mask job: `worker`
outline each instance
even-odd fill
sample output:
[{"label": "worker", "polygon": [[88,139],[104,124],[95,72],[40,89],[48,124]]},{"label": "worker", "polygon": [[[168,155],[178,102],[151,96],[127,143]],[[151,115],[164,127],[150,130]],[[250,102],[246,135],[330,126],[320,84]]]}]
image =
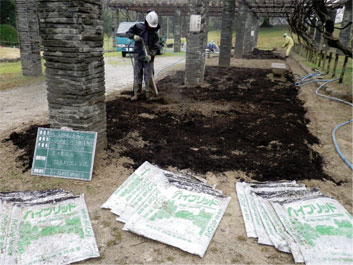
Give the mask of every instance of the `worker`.
[{"label": "worker", "polygon": [[209,49],[211,53],[212,51],[213,53],[217,51],[215,50],[219,47],[217,47],[215,42],[212,40],[207,44],[206,49]]},{"label": "worker", "polygon": [[[157,32],[160,28],[158,21],[158,17],[157,13],[153,10],[149,10],[143,23],[137,23],[133,26],[127,31],[127,37],[135,41],[134,54],[134,77],[133,92],[134,94],[131,100],[137,100],[142,91],[142,85],[143,77],[145,82],[146,88],[146,97],[148,101],[151,96],[151,92],[152,76],[154,73],[154,56],[158,53],[159,49],[159,37]],[[145,55],[145,50],[143,45],[145,45],[147,53]]]},{"label": "worker", "polygon": [[291,50],[294,45],[294,43],[293,39],[289,36],[288,35],[287,33],[284,33],[283,37],[285,38],[285,41],[282,47],[283,48],[287,47],[286,54],[286,59],[289,55]]}]

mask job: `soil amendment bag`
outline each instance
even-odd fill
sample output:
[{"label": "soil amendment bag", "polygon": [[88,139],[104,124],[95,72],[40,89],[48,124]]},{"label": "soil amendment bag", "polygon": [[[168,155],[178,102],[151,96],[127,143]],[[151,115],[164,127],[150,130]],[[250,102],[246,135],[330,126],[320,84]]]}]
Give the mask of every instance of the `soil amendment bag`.
[{"label": "soil amendment bag", "polygon": [[309,265],[314,264],[353,264],[353,220],[351,215],[346,211],[342,205],[332,198],[322,195],[318,189],[307,190],[304,185],[300,185],[293,182],[265,183],[256,184],[256,183],[237,182],[236,189],[245,225],[247,236],[258,238],[259,243],[264,244],[273,245],[280,251],[292,253],[295,262],[304,262]]},{"label": "soil amendment bag", "polygon": [[52,191],[36,192],[0,193],[0,264],[19,264],[23,265],[46,264],[67,264],[84,260],[90,258],[99,257],[99,253],[83,195],[79,196],[60,190],[50,190]]},{"label": "soil amendment bag", "polygon": [[111,211],[119,216],[117,220],[125,223],[124,229],[144,236],[179,248],[190,253],[203,257],[211,240],[228,205],[231,198],[222,195],[222,193],[199,179],[163,170],[146,162],[145,162],[117,189],[102,207],[111,209]]}]

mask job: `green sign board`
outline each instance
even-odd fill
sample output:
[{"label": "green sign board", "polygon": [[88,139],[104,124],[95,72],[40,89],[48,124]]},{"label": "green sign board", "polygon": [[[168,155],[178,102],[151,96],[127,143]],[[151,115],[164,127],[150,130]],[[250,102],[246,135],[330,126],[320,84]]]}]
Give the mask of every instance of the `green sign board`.
[{"label": "green sign board", "polygon": [[32,167],[31,174],[36,175],[54,177],[83,180],[90,181],[92,177],[94,159],[97,136],[97,132],[72,131],[44,128],[38,128],[35,150]]}]

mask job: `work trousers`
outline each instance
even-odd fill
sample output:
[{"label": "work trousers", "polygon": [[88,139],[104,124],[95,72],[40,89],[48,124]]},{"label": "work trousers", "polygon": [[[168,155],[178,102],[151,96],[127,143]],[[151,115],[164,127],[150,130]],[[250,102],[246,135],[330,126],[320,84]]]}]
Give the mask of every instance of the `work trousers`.
[{"label": "work trousers", "polygon": [[286,52],[286,56],[287,58],[290,54],[291,50],[293,46],[292,45],[288,45]]},{"label": "work trousers", "polygon": [[151,90],[150,85],[149,86],[152,77],[153,71],[153,62],[149,62],[149,63],[143,60],[137,60],[135,56],[134,71],[134,88],[137,87],[142,87],[142,82],[144,78],[146,90],[146,92]]}]

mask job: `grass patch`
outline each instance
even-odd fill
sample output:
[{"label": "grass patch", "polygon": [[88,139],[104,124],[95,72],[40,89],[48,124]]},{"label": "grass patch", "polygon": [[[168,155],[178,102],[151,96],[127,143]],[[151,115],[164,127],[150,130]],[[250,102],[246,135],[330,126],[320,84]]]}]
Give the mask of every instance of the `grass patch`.
[{"label": "grass patch", "polygon": [[113,51],[116,49],[113,46],[113,38],[115,39],[115,37],[113,37],[113,35],[109,38],[108,37],[106,34],[104,37],[104,45],[103,47],[104,51]]},{"label": "grass patch", "polygon": [[[275,26],[268,28],[259,28],[258,41],[257,47],[262,48],[270,48],[270,49],[282,46],[284,41],[283,36],[284,33],[289,32],[288,26],[284,25],[285,26]],[[218,46],[220,44],[221,32],[219,31],[210,31],[208,34],[208,40],[214,40]],[[234,45],[236,37],[236,32],[233,32],[233,40],[232,42],[234,47]]]},{"label": "grass patch", "polygon": [[[218,46],[220,45],[221,32],[219,31],[209,31],[208,34],[208,41],[212,41],[211,40],[215,41]],[[234,46],[235,38],[235,34],[233,31],[233,40],[232,42]]]},{"label": "grass patch", "polygon": [[108,52],[104,53],[104,58],[114,57],[119,56],[121,57],[122,56],[121,52],[113,51],[115,52]]},{"label": "grass patch", "polygon": [[[351,58],[348,58],[348,60],[345,73],[343,80],[343,84],[348,88],[346,89],[351,89],[352,85],[352,66],[353,62]],[[344,56],[340,56],[338,62],[336,72],[336,77],[333,78],[339,78],[342,72],[343,68],[344,60]],[[304,64],[311,68],[316,68],[320,71],[326,73],[327,62],[326,64],[325,71],[320,67],[320,69],[317,65],[307,61],[305,57],[301,57],[300,61]],[[328,73],[327,78],[329,79],[333,79],[332,76],[333,69],[334,65],[334,59],[335,55],[333,53],[333,58],[331,62],[329,75]]]},{"label": "grass patch", "polygon": [[112,66],[124,65],[126,63],[123,61],[110,60],[105,63],[108,64]]},{"label": "grass patch", "polygon": [[[353,74],[352,70],[353,66],[353,63],[352,58],[348,58],[348,62],[347,62],[345,74],[343,79],[343,83],[347,88],[347,89],[351,90],[353,83],[352,84]],[[298,54],[300,59],[298,60],[302,63],[306,65],[311,68],[316,68],[320,71],[326,73],[327,70],[328,58],[326,62],[325,70],[324,70],[316,64],[310,62],[304,57],[299,54]],[[339,56],[339,58],[336,70],[336,76],[333,78],[339,78],[342,72],[343,68],[344,60],[344,56]],[[332,56],[329,73],[327,76],[327,79],[332,79],[332,74],[334,66],[335,58],[335,53],[333,53]],[[295,34],[293,40],[294,38],[295,43],[298,43],[298,38]],[[328,51],[327,56],[329,56],[329,52]],[[321,65],[322,67],[322,62],[321,61]]]},{"label": "grass patch", "polygon": [[173,52],[165,51],[162,55],[158,55],[157,57],[158,59],[158,56],[175,56],[179,57],[187,55],[186,54],[186,52],[179,52],[175,53]]},{"label": "grass patch", "polygon": [[275,48],[279,48],[283,45],[284,41],[283,34],[287,32],[289,32],[288,26],[273,26],[275,27],[265,28],[259,28],[258,40],[257,47],[262,48],[268,48],[270,49]]},{"label": "grass patch", "polygon": [[[45,76],[44,75],[36,77],[27,76],[23,76],[22,73],[21,63],[20,61],[18,62],[10,62],[0,63],[0,90],[4,90],[9,88],[23,86],[31,85],[31,84],[43,82],[45,80]],[[44,70],[44,60],[42,60],[42,66]]]},{"label": "grass patch", "polygon": [[[174,39],[167,39],[166,42],[167,45],[173,45],[174,43]],[[181,38],[181,44],[182,46],[185,42],[186,44],[186,38]]]}]

